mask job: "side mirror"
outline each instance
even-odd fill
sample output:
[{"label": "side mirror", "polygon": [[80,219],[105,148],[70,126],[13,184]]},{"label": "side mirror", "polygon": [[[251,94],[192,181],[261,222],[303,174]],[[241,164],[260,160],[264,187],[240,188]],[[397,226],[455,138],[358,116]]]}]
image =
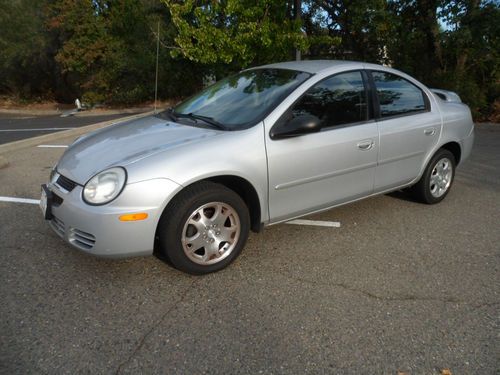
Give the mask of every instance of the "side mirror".
[{"label": "side mirror", "polygon": [[321,130],[320,121],[318,117],[311,115],[301,115],[296,117],[295,117],[288,121],[278,124],[271,131],[270,135],[271,139],[279,139],[295,137],[300,135],[318,132]]}]

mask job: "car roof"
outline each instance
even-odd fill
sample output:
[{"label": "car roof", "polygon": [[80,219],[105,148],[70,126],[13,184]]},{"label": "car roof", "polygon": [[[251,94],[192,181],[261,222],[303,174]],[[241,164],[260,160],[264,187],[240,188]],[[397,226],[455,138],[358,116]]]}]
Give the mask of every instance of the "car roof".
[{"label": "car roof", "polygon": [[285,69],[305,72],[311,74],[318,74],[327,75],[335,73],[339,71],[339,67],[343,71],[364,69],[388,72],[398,75],[421,87],[427,87],[414,78],[405,73],[387,66],[376,64],[357,61],[339,60],[302,60],[300,61],[292,61],[276,63],[249,68],[248,70],[267,68],[281,69]]},{"label": "car roof", "polygon": [[301,71],[313,74],[319,73],[325,71],[342,66],[344,68],[349,68],[350,65],[354,69],[358,69],[363,67],[364,63],[360,62],[343,60],[302,60],[300,61],[293,61],[283,62],[265,65],[252,68],[253,69],[268,68],[283,69],[287,69]]}]

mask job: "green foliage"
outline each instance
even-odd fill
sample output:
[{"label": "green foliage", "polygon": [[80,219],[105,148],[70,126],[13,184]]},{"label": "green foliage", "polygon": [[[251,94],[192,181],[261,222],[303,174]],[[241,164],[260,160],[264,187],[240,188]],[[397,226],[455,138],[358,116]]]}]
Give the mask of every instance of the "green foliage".
[{"label": "green foliage", "polygon": [[6,93],[19,98],[36,97],[44,93],[51,94],[50,70],[52,63],[48,48],[50,40],[45,28],[43,12],[44,5],[43,1],[29,0],[21,0],[17,1],[7,0],[0,0],[0,93]]},{"label": "green foliage", "polygon": [[430,0],[424,1],[400,0],[390,2],[390,10],[393,16],[396,33],[389,45],[390,57],[394,66],[411,74],[428,85],[458,92],[461,97],[471,108],[476,118],[485,118],[491,111],[494,100],[499,97],[500,31],[500,8],[496,2],[473,0]]},{"label": "green foliage", "polygon": [[50,9],[53,16],[50,20],[51,29],[57,32],[61,39],[62,45],[55,58],[61,67],[64,76],[87,102],[133,103],[139,100],[151,99],[153,92],[150,83],[154,78],[155,51],[151,26],[154,20],[148,17],[147,9],[138,1],[120,0],[107,3],[88,0],[76,2],[69,0],[56,1]]},{"label": "green foliage", "polygon": [[442,86],[457,91],[470,106],[476,116],[487,112],[490,104],[500,97],[500,7],[492,1],[481,4],[477,1],[458,1],[453,3],[455,11],[447,13],[447,20],[451,26],[450,30],[443,32],[442,37],[444,60],[446,64],[438,77]]},{"label": "green foliage", "polygon": [[296,48],[304,51],[308,45],[308,41],[301,31],[299,22],[289,18],[287,3],[279,0],[254,0],[198,1],[192,0],[177,2],[170,0],[162,0],[167,4],[172,16],[172,20],[178,31],[175,41],[179,49],[173,50],[174,57],[181,55],[191,60],[204,64],[234,64],[239,67],[245,67],[253,63],[264,63],[290,59],[291,53]]},{"label": "green foliage", "polygon": [[88,103],[113,103],[130,104],[152,100],[154,96],[157,32],[158,24],[160,29],[159,72],[158,94],[160,99],[185,97],[202,87],[204,77],[219,77],[249,66],[294,59],[296,49],[307,59],[327,58],[357,60],[389,64],[414,76],[429,86],[457,91],[479,119],[490,115],[494,101],[498,112],[500,91],[500,10],[498,1],[486,0],[236,0],[0,0],[0,93],[26,100],[42,98],[71,102],[78,96]]},{"label": "green foliage", "polygon": [[308,0],[305,1],[304,24],[307,34],[311,37],[328,35],[330,39],[313,43],[310,52],[311,57],[334,58],[357,60],[378,63],[386,61],[386,46],[393,27],[387,7],[387,0],[367,0],[363,1],[341,0]]}]

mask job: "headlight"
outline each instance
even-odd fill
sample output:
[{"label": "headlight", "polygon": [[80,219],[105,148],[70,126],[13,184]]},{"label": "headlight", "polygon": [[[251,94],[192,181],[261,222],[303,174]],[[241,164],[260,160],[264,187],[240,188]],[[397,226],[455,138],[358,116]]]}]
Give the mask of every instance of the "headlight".
[{"label": "headlight", "polygon": [[83,198],[86,203],[93,205],[100,205],[108,203],[117,197],[121,193],[126,181],[126,170],[120,167],[113,167],[97,174],[86,183],[83,192]]}]

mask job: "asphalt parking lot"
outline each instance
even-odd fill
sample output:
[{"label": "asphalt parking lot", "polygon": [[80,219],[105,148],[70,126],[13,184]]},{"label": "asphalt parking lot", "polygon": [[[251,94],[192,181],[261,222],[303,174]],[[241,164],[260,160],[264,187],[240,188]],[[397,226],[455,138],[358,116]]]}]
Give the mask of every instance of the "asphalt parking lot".
[{"label": "asphalt parking lot", "polygon": [[[309,219],[341,222],[340,228],[291,225],[273,225],[260,234],[252,234],[241,256],[230,267],[218,273],[198,278],[174,270],[155,257],[116,261],[92,258],[65,245],[44,222],[37,205],[0,202],[0,374],[28,373],[67,374],[81,373],[266,374],[398,374],[440,374],[446,368],[453,374],[493,374],[499,372],[500,235],[500,125],[478,125],[472,157],[459,168],[451,194],[441,203],[431,207],[411,201],[403,192],[380,196],[309,217]],[[32,147],[8,152],[9,167],[0,170],[0,196],[39,198],[39,185],[47,180],[51,168],[64,149]],[[57,144],[70,144],[70,138],[57,140]]]}]

